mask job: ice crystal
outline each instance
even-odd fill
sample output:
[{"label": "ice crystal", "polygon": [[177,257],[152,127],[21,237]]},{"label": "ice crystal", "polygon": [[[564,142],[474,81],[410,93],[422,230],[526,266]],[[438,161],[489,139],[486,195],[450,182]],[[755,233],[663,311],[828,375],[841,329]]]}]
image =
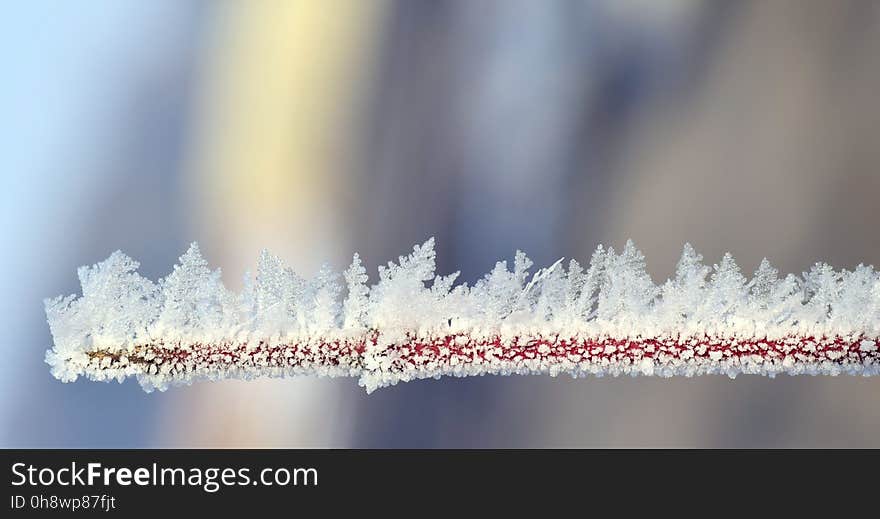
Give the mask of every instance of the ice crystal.
[{"label": "ice crystal", "polygon": [[644,255],[629,240],[620,253],[599,245],[585,270],[575,259],[530,272],[534,264],[525,254],[517,250],[510,269],[504,260],[471,286],[455,283],[459,273],[437,275],[433,237],[396,261],[380,267],[373,286],[357,253],[342,277],[325,264],[312,279],[303,278],[266,250],[260,254],[255,276],[246,275],[243,291],[236,293],[223,286],[219,269],[212,270],[194,242],[167,276],[155,284],[137,274],[138,263],[118,251],[96,265],[78,269],[83,295],[46,299],[46,313],[55,346],[45,355],[55,377],[70,382],[83,375],[94,380],[119,380],[136,375],[147,389],[200,379],[304,374],[357,376],[368,391],[397,382],[443,375],[566,373],[576,376],[609,374],[692,375],[708,373],[875,374],[880,370],[880,274],[867,265],[840,271],[820,262],[801,275],[780,275],[765,258],[749,280],[729,253],[710,269],[690,244],[685,245],[672,278],[657,286],[647,273]]},{"label": "ice crystal", "polygon": [[343,327],[347,329],[359,329],[365,327],[367,311],[369,307],[369,289],[366,284],[368,277],[358,254],[354,254],[351,266],[345,271],[344,276],[347,285],[348,295],[344,302],[343,306],[344,316]]},{"label": "ice crystal", "polygon": [[193,243],[180,259],[179,264],[173,267],[173,272],[160,282],[160,309],[155,319],[151,319],[151,335],[177,341],[195,338],[220,327],[223,316],[223,303],[227,296],[220,280],[220,270],[211,271],[206,260],[202,257],[197,244]]}]

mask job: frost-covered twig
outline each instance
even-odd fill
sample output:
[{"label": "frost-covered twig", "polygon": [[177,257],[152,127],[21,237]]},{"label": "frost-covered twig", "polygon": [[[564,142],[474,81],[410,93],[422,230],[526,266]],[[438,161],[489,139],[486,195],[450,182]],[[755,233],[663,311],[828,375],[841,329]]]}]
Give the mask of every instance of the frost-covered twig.
[{"label": "frost-covered twig", "polygon": [[503,260],[473,286],[453,285],[458,274],[436,277],[434,243],[432,238],[395,262],[379,268],[379,280],[371,287],[358,255],[343,276],[348,289],[343,300],[337,273],[324,266],[313,280],[303,279],[266,251],[261,254],[255,279],[247,275],[242,293],[227,290],[193,243],[169,276],[155,283],[136,274],[138,263],[118,251],[96,265],[78,269],[83,294],[46,300],[46,310],[55,345],[45,356],[55,376],[66,383],[82,375],[93,380],[120,380],[135,375],[146,390],[199,379],[248,378],[263,376],[313,375],[358,377],[367,390],[420,378],[493,374],[647,375],[754,374],[880,374],[880,275],[870,266],[838,271],[821,262],[801,276],[780,277],[765,259],[750,280],[745,278],[729,253],[710,269],[690,245],[686,245],[673,278],[657,287],[646,272],[643,255],[628,241],[621,253],[598,246],[586,270],[574,259],[564,269],[560,261],[530,277],[531,262],[521,251],[515,254],[512,271]]}]

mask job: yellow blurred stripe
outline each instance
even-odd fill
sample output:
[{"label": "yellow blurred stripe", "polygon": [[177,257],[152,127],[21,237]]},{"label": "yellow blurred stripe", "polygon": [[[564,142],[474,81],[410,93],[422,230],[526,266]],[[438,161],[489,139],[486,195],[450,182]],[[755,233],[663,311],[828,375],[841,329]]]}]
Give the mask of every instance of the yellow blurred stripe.
[{"label": "yellow blurred stripe", "polygon": [[282,219],[294,224],[318,210],[351,157],[350,127],[357,116],[358,95],[363,93],[364,76],[373,53],[377,16],[384,3],[372,1],[264,1],[234,2],[228,5],[204,81],[201,123],[193,165],[197,185],[192,187],[208,202],[207,216],[212,219],[221,216],[232,226],[244,225],[250,230],[264,222]]}]

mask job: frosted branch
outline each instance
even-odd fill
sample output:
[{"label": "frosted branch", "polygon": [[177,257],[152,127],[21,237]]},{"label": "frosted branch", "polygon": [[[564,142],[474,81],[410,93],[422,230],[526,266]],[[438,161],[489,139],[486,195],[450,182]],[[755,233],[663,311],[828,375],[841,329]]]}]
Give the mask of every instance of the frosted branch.
[{"label": "frosted branch", "polygon": [[256,277],[246,276],[244,289],[238,294],[223,286],[219,270],[211,270],[194,243],[167,277],[155,284],[137,274],[138,263],[118,251],[99,264],[78,269],[83,294],[45,300],[46,312],[55,346],[45,354],[54,376],[67,383],[81,376],[97,381],[122,380],[135,375],[146,390],[207,379],[302,375],[357,377],[367,391],[404,381],[444,376],[529,374],[690,376],[706,374],[877,375],[880,371],[880,275],[870,266],[838,271],[821,262],[804,274],[781,276],[765,259],[749,281],[729,253],[710,269],[692,247],[686,244],[673,277],[657,287],[646,272],[644,255],[629,241],[620,254],[599,245],[586,270],[574,259],[565,266],[562,260],[529,276],[532,263],[521,251],[515,254],[512,271],[503,260],[473,286],[454,284],[458,274],[436,276],[433,238],[379,269],[377,283],[371,286],[358,254],[341,276],[325,265],[312,280],[303,278],[266,250],[260,255]]}]

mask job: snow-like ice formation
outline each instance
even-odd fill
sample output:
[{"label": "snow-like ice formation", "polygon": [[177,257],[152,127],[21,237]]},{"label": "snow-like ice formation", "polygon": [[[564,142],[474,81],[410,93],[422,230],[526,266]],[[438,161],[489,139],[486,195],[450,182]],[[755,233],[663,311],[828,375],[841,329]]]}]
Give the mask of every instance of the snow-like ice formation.
[{"label": "snow-like ice formation", "polygon": [[343,275],[346,295],[336,273],[324,266],[312,280],[299,276],[277,257],[262,251],[255,278],[246,277],[244,289],[239,294],[224,287],[219,270],[211,270],[194,242],[168,276],[156,283],[137,275],[138,262],[117,251],[101,263],[78,269],[83,295],[46,299],[45,307],[55,346],[45,354],[54,376],[67,383],[83,375],[92,380],[123,380],[133,374],[147,390],[198,379],[298,375],[357,376],[367,390],[419,378],[492,374],[648,375],[751,374],[877,374],[880,370],[880,275],[871,266],[839,271],[821,262],[801,276],[781,276],[765,259],[749,281],[729,253],[710,269],[689,244],[685,246],[673,278],[657,287],[646,272],[644,256],[629,241],[620,253],[599,245],[586,269],[573,259],[564,267],[562,260],[529,276],[532,261],[517,251],[511,270],[503,260],[473,286],[454,284],[458,274],[436,276],[433,238],[380,269],[377,284],[370,286],[358,254]]}]

